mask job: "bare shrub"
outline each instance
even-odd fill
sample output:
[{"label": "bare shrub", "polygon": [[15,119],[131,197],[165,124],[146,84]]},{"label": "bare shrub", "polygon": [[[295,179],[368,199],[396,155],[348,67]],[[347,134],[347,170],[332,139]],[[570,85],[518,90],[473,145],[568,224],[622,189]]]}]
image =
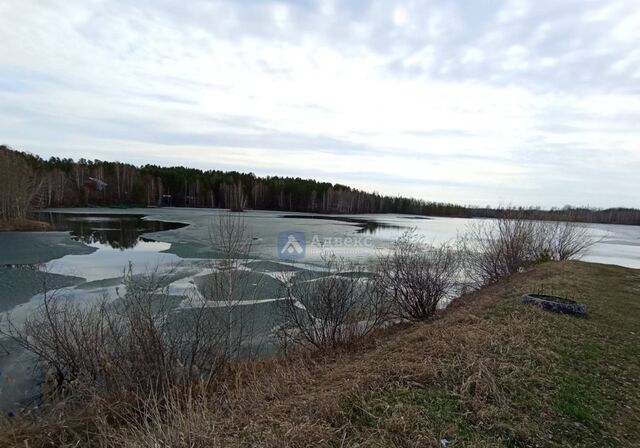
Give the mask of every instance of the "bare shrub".
[{"label": "bare shrub", "polygon": [[227,350],[236,354],[241,353],[243,358],[256,356],[260,350],[263,340],[256,340],[257,324],[251,306],[261,298],[265,277],[252,271],[245,266],[251,256],[252,238],[248,231],[244,217],[237,213],[223,213],[217,216],[217,222],[211,223],[209,235],[211,246],[216,253],[216,259],[212,260],[209,273],[199,285],[201,305],[218,309],[217,315],[218,323],[226,328]]},{"label": "bare shrub", "polygon": [[[8,321],[0,329],[0,334],[10,337],[26,350],[37,355],[47,372],[56,391],[86,392],[90,395],[109,393],[139,394],[148,391],[160,392],[174,385],[200,381],[210,382],[229,361],[236,358],[241,349],[245,330],[241,313],[233,312],[234,308],[255,285],[240,284],[247,279],[240,274],[239,256],[247,256],[243,242],[225,240],[221,258],[205,281],[204,295],[194,290],[183,296],[170,296],[167,285],[172,281],[154,272],[142,275],[133,275],[131,265],[124,277],[125,293],[112,300],[106,297],[91,304],[68,300],[55,293],[45,291],[41,306],[20,324]],[[214,231],[226,238],[241,238],[244,234],[238,222],[224,220],[220,223],[230,227]]]},{"label": "bare shrub", "polygon": [[571,222],[553,222],[545,221],[537,223],[538,229],[538,239],[537,248],[538,254],[542,254],[547,251],[552,261],[559,261],[578,258],[593,245],[598,242],[598,239],[592,235],[589,228],[583,224],[579,224]]},{"label": "bare shrub", "polygon": [[412,230],[406,232],[394,242],[388,254],[379,256],[378,265],[378,287],[390,298],[394,315],[400,318],[415,320],[426,319],[434,313],[440,303],[452,293],[457,283],[457,277],[459,269],[459,258],[454,249],[446,244],[438,246],[430,246]]},{"label": "bare shrub", "polygon": [[383,325],[388,313],[388,302],[370,274],[360,267],[331,255],[324,257],[324,270],[317,279],[313,274],[306,273],[299,277],[286,280],[285,297],[280,303],[282,325],[279,334],[284,346],[291,344],[322,349],[358,342]]},{"label": "bare shrub", "polygon": [[81,304],[45,292],[42,305],[20,325],[10,324],[3,332],[27,350],[37,355],[44,365],[58,390],[85,391],[89,393],[132,392],[143,390],[162,390],[166,385],[184,383],[194,379],[211,378],[231,355],[226,349],[226,329],[217,324],[216,310],[203,307],[188,309],[175,309],[159,280],[152,275],[134,278],[130,270],[125,277],[126,293],[114,301],[105,298],[92,305]]},{"label": "bare shrub", "polygon": [[475,222],[469,225],[465,233],[459,240],[464,261],[466,276],[477,286],[493,283],[504,277],[511,275],[539,262],[550,261],[559,261],[578,257],[597,241],[591,237],[587,227],[573,223],[563,222],[533,221],[511,214],[502,218]]},{"label": "bare shrub", "polygon": [[[480,285],[488,284],[515,273],[534,262],[537,258],[535,243],[535,225],[533,221],[510,219],[498,219],[496,220],[481,221],[470,224],[460,242],[463,248],[465,269],[467,277],[475,284]],[[536,254],[534,259],[532,254]]]},{"label": "bare shrub", "polygon": [[238,267],[240,262],[248,258],[251,250],[251,238],[247,230],[246,222],[243,216],[235,213],[222,213],[217,216],[217,221],[212,221],[209,227],[209,237],[212,248],[219,254],[217,258],[228,263],[232,267]]}]

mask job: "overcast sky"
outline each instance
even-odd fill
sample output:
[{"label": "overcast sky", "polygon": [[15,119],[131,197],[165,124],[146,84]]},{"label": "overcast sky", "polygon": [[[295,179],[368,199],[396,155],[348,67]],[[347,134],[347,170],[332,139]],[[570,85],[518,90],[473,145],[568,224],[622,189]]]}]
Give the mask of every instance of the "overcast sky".
[{"label": "overcast sky", "polygon": [[45,156],[58,156],[250,171],[259,174],[300,176],[348,184],[365,190],[468,204],[640,206],[640,0],[525,0],[343,1],[321,0],[279,1],[72,1],[4,0],[0,2],[0,143]]}]

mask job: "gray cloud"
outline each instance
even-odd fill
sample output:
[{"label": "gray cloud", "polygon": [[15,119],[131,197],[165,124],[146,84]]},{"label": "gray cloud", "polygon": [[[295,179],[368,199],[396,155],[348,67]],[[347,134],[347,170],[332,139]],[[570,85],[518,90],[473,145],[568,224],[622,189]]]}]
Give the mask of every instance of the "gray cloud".
[{"label": "gray cloud", "polygon": [[74,5],[57,0],[46,4],[27,0],[0,5],[0,122],[3,143],[45,155],[80,155],[83,148],[94,157],[145,161],[145,157],[178,152],[175,162],[211,167],[242,169],[272,174],[304,175],[352,182],[384,192],[466,202],[559,205],[566,203],[639,206],[637,173],[640,169],[640,49],[640,14],[633,2],[588,0],[546,1],[380,0],[200,1],[144,0],[135,4],[121,0],[86,2]]}]

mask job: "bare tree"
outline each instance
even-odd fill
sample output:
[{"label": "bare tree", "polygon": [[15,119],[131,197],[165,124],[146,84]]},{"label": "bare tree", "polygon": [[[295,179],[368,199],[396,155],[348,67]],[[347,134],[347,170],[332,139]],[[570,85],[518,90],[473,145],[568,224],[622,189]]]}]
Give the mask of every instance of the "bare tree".
[{"label": "bare tree", "polygon": [[389,296],[393,304],[392,309],[396,317],[413,320],[419,320],[426,319],[434,313],[440,303],[452,294],[458,282],[459,264],[459,258],[455,250],[447,244],[432,246],[425,243],[423,239],[418,236],[414,230],[406,232],[394,242],[388,254],[379,256],[377,286]]},{"label": "bare tree", "polygon": [[223,189],[224,193],[225,201],[229,208],[233,212],[239,212],[243,211],[246,206],[247,200],[242,183],[239,181],[235,184],[224,184]]},{"label": "bare tree", "polygon": [[260,342],[253,339],[256,332],[255,316],[251,312],[251,306],[261,299],[263,276],[248,269],[246,265],[251,257],[252,237],[248,232],[245,220],[241,214],[230,212],[220,214],[210,226],[210,241],[216,255],[210,266],[211,272],[199,285],[201,299],[205,301],[203,305],[218,308],[217,318],[219,323],[227,328],[228,350],[235,353],[242,353],[242,357],[254,356]]},{"label": "bare tree", "polygon": [[0,146],[0,225],[3,221],[8,222],[18,221],[25,219],[34,201],[35,196],[39,193],[42,187],[42,182],[26,161],[21,154],[14,152],[3,146]]},{"label": "bare tree", "polygon": [[369,274],[360,267],[328,254],[324,259],[324,269],[319,278],[309,274],[286,279],[285,299],[280,302],[281,318],[282,324],[280,328],[279,335],[284,345],[290,344],[321,349],[335,347],[360,341],[372,332],[383,325],[388,315],[388,302]]},{"label": "bare tree", "polygon": [[237,213],[230,212],[226,213],[223,212],[218,215],[216,221],[212,221],[209,227],[209,233],[210,243],[212,247],[218,254],[218,258],[228,263],[234,268],[238,268],[242,261],[246,260],[249,256],[252,248],[252,239],[247,230],[246,222],[243,216]]}]

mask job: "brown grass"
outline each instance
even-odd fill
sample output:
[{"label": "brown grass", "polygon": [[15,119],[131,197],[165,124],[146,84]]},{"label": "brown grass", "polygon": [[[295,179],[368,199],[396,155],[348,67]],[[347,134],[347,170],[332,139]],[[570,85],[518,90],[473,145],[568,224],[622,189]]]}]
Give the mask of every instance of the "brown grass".
[{"label": "brown grass", "polygon": [[43,222],[34,220],[20,219],[21,220],[4,221],[0,221],[0,232],[34,232],[49,231],[51,227],[48,223]]},{"label": "brown grass", "polygon": [[[16,419],[0,434],[0,446],[133,446],[137,447],[274,446],[438,446],[442,437],[454,442],[453,446],[634,446],[640,438],[640,374],[639,357],[640,305],[637,300],[640,272],[616,267],[573,262],[544,264],[464,297],[428,321],[386,329],[361,348],[318,354],[301,354],[288,359],[273,359],[233,366],[216,390],[199,393],[196,388],[159,399],[149,398],[144,412],[131,414],[127,407],[116,411],[102,400],[80,413],[72,407],[60,414],[55,411],[34,423]],[[590,306],[590,318],[584,319],[550,313],[519,303],[520,294],[543,287],[584,300]]]}]

